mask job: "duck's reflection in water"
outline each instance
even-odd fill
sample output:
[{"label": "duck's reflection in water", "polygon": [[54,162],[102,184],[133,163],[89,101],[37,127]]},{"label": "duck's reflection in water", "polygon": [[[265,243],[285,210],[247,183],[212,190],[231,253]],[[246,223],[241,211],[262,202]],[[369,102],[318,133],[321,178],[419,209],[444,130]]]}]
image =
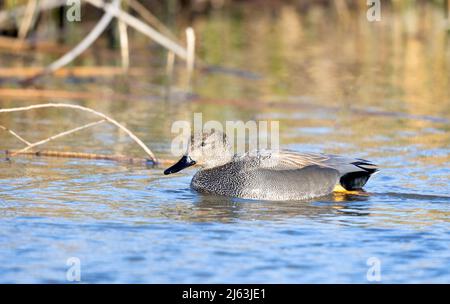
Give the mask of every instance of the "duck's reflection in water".
[{"label": "duck's reflection in water", "polygon": [[[275,221],[295,217],[306,217],[311,218],[335,216],[344,214],[351,216],[360,216],[369,215],[367,201],[369,197],[365,195],[332,194],[318,199],[299,201],[264,201],[240,199],[213,195],[199,194],[194,204],[191,204],[183,206],[177,205],[177,212],[171,212],[166,209],[165,215],[169,217],[173,216],[180,220],[196,222],[233,222],[237,220],[250,220]],[[351,208],[347,207],[351,204]]]}]

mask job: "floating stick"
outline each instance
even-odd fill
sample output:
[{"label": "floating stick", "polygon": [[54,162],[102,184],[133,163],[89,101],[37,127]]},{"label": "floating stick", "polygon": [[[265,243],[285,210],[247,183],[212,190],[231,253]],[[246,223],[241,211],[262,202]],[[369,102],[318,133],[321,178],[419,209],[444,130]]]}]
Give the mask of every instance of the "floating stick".
[{"label": "floating stick", "polygon": [[26,111],[34,109],[45,108],[69,108],[76,109],[88,112],[96,115],[101,117],[105,120],[113,124],[122,130],[136,142],[147,154],[154,163],[157,163],[158,161],[156,157],[146,145],[135,135],[129,130],[115,120],[111,118],[104,114],[89,108],[77,105],[72,104],[54,103],[49,103],[45,104],[40,104],[23,107],[0,109],[0,113],[5,113],[21,111]]}]

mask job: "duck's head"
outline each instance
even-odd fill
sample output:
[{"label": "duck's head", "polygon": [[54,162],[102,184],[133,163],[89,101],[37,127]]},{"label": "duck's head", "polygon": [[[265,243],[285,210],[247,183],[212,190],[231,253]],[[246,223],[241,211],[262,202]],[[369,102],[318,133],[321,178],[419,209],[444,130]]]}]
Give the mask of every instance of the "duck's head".
[{"label": "duck's head", "polygon": [[229,162],[233,158],[233,154],[231,146],[228,142],[225,134],[219,131],[211,130],[211,131],[194,134],[191,138],[186,152],[178,162],[164,171],[165,176],[166,175],[178,172],[186,168],[194,165],[198,165],[204,168],[211,168],[223,165]]}]

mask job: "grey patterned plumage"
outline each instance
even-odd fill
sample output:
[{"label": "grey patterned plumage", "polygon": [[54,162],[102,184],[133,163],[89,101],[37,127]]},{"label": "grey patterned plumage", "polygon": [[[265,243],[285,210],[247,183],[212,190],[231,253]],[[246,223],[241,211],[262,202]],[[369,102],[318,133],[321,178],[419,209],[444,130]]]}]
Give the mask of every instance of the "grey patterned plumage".
[{"label": "grey patterned plumage", "polygon": [[220,132],[203,133],[196,143],[192,140],[187,152],[178,163],[164,171],[165,174],[175,173],[191,165],[198,164],[203,166],[194,176],[191,182],[191,187],[198,192],[251,199],[272,200],[299,200],[312,198],[330,194],[337,184],[348,190],[360,189],[367,181],[370,175],[378,171],[377,166],[366,160],[358,159],[352,159],[340,156],[314,153],[300,153],[293,151],[258,151],[240,156],[233,155],[232,150],[226,139],[225,135]]}]

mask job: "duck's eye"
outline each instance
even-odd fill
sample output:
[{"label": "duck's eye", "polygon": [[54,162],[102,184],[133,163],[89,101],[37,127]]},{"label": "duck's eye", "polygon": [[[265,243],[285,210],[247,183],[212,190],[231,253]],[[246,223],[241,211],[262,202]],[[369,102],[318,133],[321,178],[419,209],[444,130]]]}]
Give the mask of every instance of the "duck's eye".
[{"label": "duck's eye", "polygon": [[206,146],[205,142],[202,142],[201,144],[201,148],[202,147]]}]

